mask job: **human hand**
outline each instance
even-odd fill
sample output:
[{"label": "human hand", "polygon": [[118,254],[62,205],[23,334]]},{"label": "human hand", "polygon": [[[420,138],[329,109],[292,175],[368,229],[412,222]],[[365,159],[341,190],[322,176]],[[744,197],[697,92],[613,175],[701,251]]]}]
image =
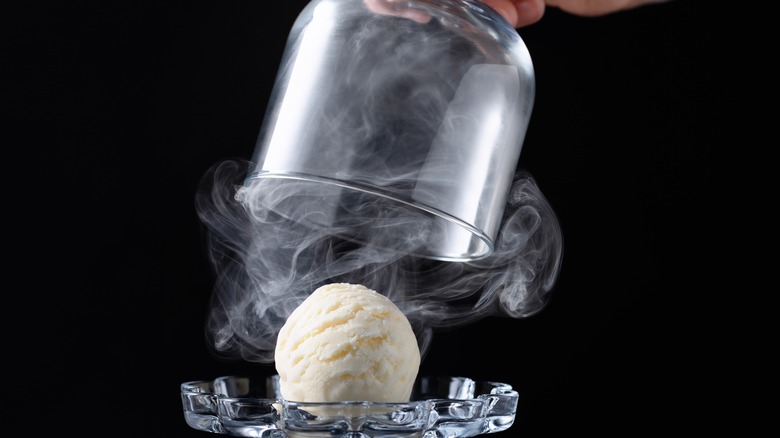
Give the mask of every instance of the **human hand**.
[{"label": "human hand", "polygon": [[[546,6],[555,7],[574,15],[587,16],[597,16],[634,8],[647,4],[664,2],[669,0],[481,0],[486,4],[505,17],[510,24],[516,28],[527,26],[535,23],[542,19]],[[404,3],[396,0],[363,0],[369,9],[382,14],[400,16],[422,23],[428,22],[431,18],[425,12],[407,7]]]},{"label": "human hand", "polygon": [[485,4],[493,8],[503,16],[516,28],[530,25],[535,23],[541,19],[547,6],[554,7],[571,14],[583,16],[597,16],[634,8],[647,4],[664,2],[670,0],[483,0]]}]

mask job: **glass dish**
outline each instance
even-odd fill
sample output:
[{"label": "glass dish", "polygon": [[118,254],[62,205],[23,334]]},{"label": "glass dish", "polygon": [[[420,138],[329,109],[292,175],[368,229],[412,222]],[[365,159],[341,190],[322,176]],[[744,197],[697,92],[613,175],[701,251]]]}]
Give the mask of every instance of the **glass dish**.
[{"label": "glass dish", "polygon": [[307,403],[287,401],[280,396],[278,374],[264,379],[252,379],[240,376],[224,376],[211,380],[191,381],[180,384],[185,421],[190,427],[202,431],[242,437],[282,438],[289,437],[342,437],[357,438],[380,437],[415,437],[428,438],[451,437],[468,437],[503,431],[513,425],[519,394],[508,384],[496,382],[481,382],[463,377],[438,377],[422,376],[417,379],[410,403],[348,402],[326,403]]}]

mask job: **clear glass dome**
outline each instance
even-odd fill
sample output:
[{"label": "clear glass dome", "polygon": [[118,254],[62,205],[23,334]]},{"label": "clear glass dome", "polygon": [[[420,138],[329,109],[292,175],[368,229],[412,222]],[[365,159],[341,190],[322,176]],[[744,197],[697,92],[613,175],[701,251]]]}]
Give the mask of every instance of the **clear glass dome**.
[{"label": "clear glass dome", "polygon": [[515,29],[495,11],[478,0],[313,0],[306,6],[293,25],[257,142],[241,199],[251,208],[272,211],[303,225],[327,230],[356,242],[387,249],[398,249],[435,260],[464,261],[486,258],[492,251],[517,166],[533,103],[535,87],[530,55]]}]

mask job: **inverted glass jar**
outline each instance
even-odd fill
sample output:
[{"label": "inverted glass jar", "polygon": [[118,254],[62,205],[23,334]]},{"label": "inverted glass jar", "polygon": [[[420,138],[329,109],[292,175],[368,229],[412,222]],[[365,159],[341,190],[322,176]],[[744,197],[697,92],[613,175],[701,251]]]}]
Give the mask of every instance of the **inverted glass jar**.
[{"label": "inverted glass jar", "polygon": [[293,221],[361,243],[443,261],[469,261],[491,255],[517,166],[532,107],[535,89],[533,69],[528,50],[514,28],[496,12],[478,0],[313,0],[304,8],[292,28],[254,152],[243,196],[248,206],[270,210]]}]

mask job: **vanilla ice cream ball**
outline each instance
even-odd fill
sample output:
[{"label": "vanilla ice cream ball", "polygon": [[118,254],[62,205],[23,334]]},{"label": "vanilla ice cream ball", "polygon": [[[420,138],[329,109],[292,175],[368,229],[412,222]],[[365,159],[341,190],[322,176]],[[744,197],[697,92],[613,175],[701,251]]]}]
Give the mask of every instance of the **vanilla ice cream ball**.
[{"label": "vanilla ice cream ball", "polygon": [[378,402],[408,402],[420,366],[420,352],[414,332],[406,316],[388,297],[359,284],[335,283],[319,287],[292,312],[279,332],[275,353],[275,366],[280,379],[280,390],[283,398],[291,401],[310,402],[369,401]]}]

